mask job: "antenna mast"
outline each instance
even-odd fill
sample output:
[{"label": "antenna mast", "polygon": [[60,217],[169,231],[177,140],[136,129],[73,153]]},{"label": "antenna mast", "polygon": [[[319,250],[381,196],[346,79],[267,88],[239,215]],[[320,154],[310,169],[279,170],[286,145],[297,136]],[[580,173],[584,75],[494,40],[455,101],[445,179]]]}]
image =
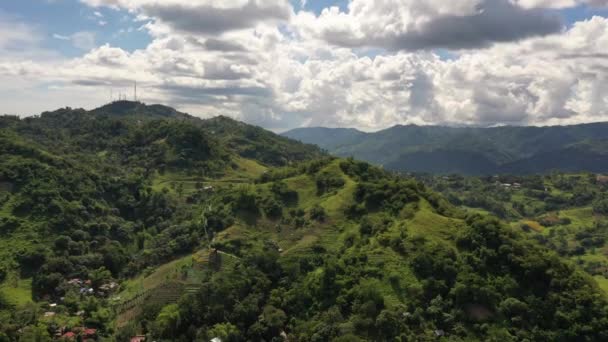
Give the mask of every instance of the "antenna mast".
[{"label": "antenna mast", "polygon": [[137,102],[137,81],[134,81],[134,101]]}]

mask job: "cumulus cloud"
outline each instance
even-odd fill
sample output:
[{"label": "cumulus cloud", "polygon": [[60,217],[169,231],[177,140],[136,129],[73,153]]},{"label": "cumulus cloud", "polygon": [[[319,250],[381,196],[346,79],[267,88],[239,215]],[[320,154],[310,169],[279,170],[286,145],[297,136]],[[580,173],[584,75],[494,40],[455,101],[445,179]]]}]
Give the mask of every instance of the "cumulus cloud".
[{"label": "cumulus cloud", "polygon": [[279,2],[269,3],[260,3],[253,0],[249,0],[243,6],[228,8],[220,8],[210,4],[202,5],[162,4],[152,4],[142,6],[142,11],[148,15],[158,19],[176,29],[181,31],[199,34],[218,34],[228,31],[248,28],[253,27],[259,22],[271,20],[287,20],[290,15],[290,8],[287,4]]},{"label": "cumulus cloud", "polygon": [[549,8],[560,9],[574,7],[580,5],[587,5],[595,7],[604,7],[608,6],[608,0],[511,0],[515,3],[522,7],[527,8]]},{"label": "cumulus cloud", "polygon": [[302,12],[298,20],[302,34],[318,38],[339,46],[350,47],[363,47],[368,46],[384,48],[388,50],[415,50],[441,48],[456,49],[465,49],[485,47],[497,42],[510,42],[536,36],[543,36],[560,32],[562,24],[558,16],[540,9],[525,9],[508,0],[469,0],[439,1],[389,0],[376,3],[363,0],[352,0],[347,12],[342,12],[336,7],[325,10],[317,17]]},{"label": "cumulus cloud", "polygon": [[115,8],[125,8],[144,16],[154,19],[174,29],[189,33],[214,35],[229,31],[240,30],[253,27],[262,22],[283,21],[288,20],[292,12],[292,6],[285,0],[231,0],[223,1],[199,0],[195,1],[173,0],[160,1],[156,0],[80,0],[89,5],[95,7],[105,6]]}]

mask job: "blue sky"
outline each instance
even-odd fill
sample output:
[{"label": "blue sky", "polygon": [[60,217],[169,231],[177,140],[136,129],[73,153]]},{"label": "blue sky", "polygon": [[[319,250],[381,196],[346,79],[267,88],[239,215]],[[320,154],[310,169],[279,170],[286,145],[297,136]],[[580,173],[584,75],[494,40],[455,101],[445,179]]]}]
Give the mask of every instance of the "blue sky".
[{"label": "blue sky", "polygon": [[[134,16],[127,11],[118,11],[106,7],[94,8],[88,6],[77,0],[20,0],[18,1],[0,1],[0,10],[5,13],[29,24],[43,32],[47,38],[44,43],[45,48],[55,50],[66,56],[75,56],[82,55],[85,51],[75,47],[69,40],[53,39],[53,34],[67,37],[77,32],[94,32],[96,45],[109,44],[130,51],[145,48],[152,40],[145,29],[140,29],[144,22],[136,22]],[[565,24],[570,26],[577,21],[586,19],[596,15],[606,16],[608,11],[581,5],[577,7],[558,11],[563,16]],[[303,9],[319,14],[323,9],[332,6],[337,6],[343,11],[347,10],[349,0],[307,0]],[[300,0],[289,0],[297,11],[302,8]],[[445,50],[436,50],[440,55],[447,58],[451,55]]]},{"label": "blue sky", "polygon": [[95,34],[95,45],[101,45],[107,43],[131,51],[144,48],[150,43],[150,38],[146,30],[138,30],[143,23],[134,22],[134,16],[125,11],[118,11],[102,7],[98,8],[92,8],[85,5],[76,0],[56,0],[52,1],[32,0],[20,0],[18,1],[4,1],[0,3],[0,10],[22,22],[28,23],[43,33],[47,38],[43,43],[46,48],[57,50],[66,56],[74,56],[81,55],[86,52],[73,46],[70,41],[53,38],[53,35],[69,36],[77,32],[90,32]]}]

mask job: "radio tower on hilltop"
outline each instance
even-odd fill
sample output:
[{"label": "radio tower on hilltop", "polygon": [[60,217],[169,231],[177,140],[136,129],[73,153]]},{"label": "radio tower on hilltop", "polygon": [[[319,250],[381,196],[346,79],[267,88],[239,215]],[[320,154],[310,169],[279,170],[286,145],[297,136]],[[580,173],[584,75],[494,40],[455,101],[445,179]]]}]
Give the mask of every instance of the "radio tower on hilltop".
[{"label": "radio tower on hilltop", "polygon": [[137,102],[137,81],[134,81],[134,101]]}]

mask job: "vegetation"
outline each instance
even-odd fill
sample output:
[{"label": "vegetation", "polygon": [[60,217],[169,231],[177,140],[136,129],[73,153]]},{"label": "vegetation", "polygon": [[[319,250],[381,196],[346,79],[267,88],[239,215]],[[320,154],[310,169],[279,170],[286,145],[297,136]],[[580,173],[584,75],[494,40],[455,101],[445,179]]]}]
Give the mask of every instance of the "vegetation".
[{"label": "vegetation", "polygon": [[606,284],[608,277],[608,247],[606,243],[608,238],[608,214],[605,195],[608,185],[603,180],[605,176],[590,174],[553,174],[542,176],[463,177],[454,175],[447,177],[441,177],[422,175],[418,177],[422,182],[439,191],[454,204],[465,208],[471,212],[489,212],[510,222],[514,228],[523,231],[543,245],[555,251],[560,255],[573,261],[598,280],[604,291],[608,291]]},{"label": "vegetation", "polygon": [[[593,215],[603,216],[601,190],[587,194],[594,185],[590,177],[579,179],[581,183],[560,179],[560,189],[544,196],[547,179],[531,178],[520,192],[488,191],[486,196],[473,196],[474,188],[456,190],[451,180],[433,178],[413,180],[352,159],[332,159],[317,149],[226,118],[200,120],[163,106],[149,106],[131,102],[119,102],[91,111],[65,109],[22,120],[10,116],[0,118],[0,341],[47,341],[68,331],[83,339],[92,331],[103,340],[123,341],[139,333],[157,341],[186,341],[220,339],[224,341],[320,341],[457,340],[599,341],[608,339],[608,300],[594,279],[568,260],[576,251],[566,242],[566,255],[538,236],[564,225],[577,226],[573,236],[585,249],[602,248],[604,226],[591,224]],[[513,222],[512,226],[483,210],[461,209],[463,203],[478,204],[489,209],[503,207],[495,213]],[[516,223],[525,219],[543,226],[539,233],[524,233]],[[461,178],[463,188],[480,180]],[[597,254],[578,254],[589,259],[586,270]],[[523,204],[506,206],[508,197]],[[443,192],[454,205],[430,188]],[[524,212],[543,216],[536,221]]]}]

